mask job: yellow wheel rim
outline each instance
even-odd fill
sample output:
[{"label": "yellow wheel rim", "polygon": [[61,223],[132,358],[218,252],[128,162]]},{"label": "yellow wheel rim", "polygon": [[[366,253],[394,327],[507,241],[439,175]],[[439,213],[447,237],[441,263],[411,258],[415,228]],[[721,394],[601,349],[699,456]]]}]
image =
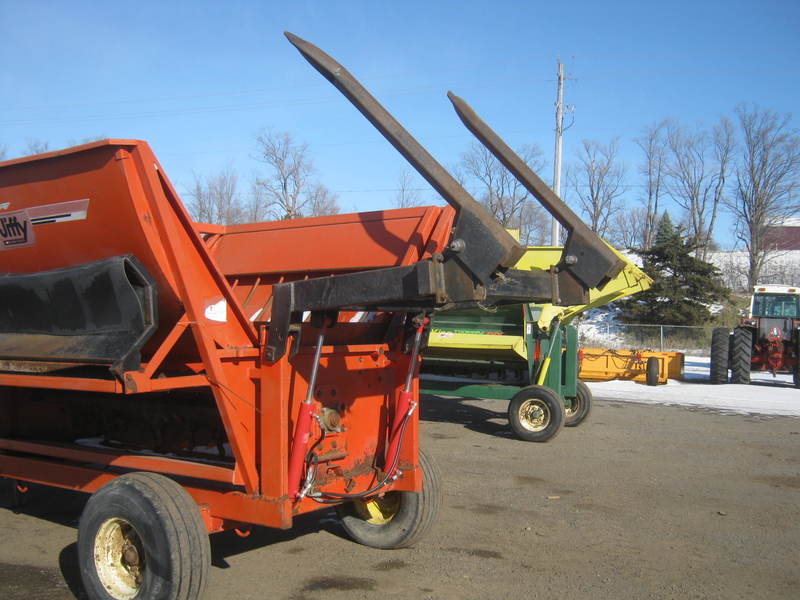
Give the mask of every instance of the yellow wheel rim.
[{"label": "yellow wheel rim", "polygon": [[398,492],[390,492],[380,498],[373,498],[365,501],[357,500],[353,502],[356,513],[363,519],[369,523],[377,525],[382,525],[390,522],[400,509],[400,497]]},{"label": "yellow wheel rim", "polygon": [[142,542],[137,531],[131,523],[121,518],[109,518],[101,524],[95,537],[93,553],[96,571],[101,583],[109,595],[116,600],[133,600],[140,592],[147,566]]},{"label": "yellow wheel rim", "polygon": [[569,398],[565,404],[565,413],[567,417],[570,417],[577,413],[579,406],[579,402],[577,398]]},{"label": "yellow wheel rim", "polygon": [[518,414],[520,425],[525,429],[532,432],[537,432],[546,428],[550,421],[550,411],[545,401],[535,398],[524,401],[519,409]]}]

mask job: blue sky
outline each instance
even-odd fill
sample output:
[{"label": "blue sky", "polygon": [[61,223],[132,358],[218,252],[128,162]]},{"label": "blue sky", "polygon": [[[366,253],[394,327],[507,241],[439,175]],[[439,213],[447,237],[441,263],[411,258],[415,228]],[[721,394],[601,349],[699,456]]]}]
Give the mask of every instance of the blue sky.
[{"label": "blue sky", "polygon": [[[743,101],[781,112],[793,112],[800,97],[800,4],[797,0],[674,2],[474,2],[378,2],[271,2],[161,2],[109,3],[0,0],[0,143],[11,157],[23,154],[28,140],[45,140],[55,149],[95,136],[144,139],[150,143],[179,191],[188,189],[194,174],[213,174],[228,166],[238,171],[243,186],[261,167],[252,158],[255,134],[263,127],[289,132],[309,146],[320,180],[337,193],[344,211],[389,208],[404,161],[331,85],[307,64],[281,33],[287,29],[323,48],[353,73],[444,165],[453,166],[472,139],[457,119],[445,95],[449,89],[466,99],[488,123],[513,146],[536,142],[552,160],[556,58],[561,57],[570,76],[564,101],[575,106],[575,121],[564,137],[564,159],[570,161],[583,138],[605,142],[618,135],[627,169],[631,204],[638,194],[636,167],[640,157],[633,141],[644,126],[670,116],[690,125],[710,125]],[[721,222],[714,236],[726,247],[730,244],[729,219]],[[552,165],[541,174],[550,181]]]}]

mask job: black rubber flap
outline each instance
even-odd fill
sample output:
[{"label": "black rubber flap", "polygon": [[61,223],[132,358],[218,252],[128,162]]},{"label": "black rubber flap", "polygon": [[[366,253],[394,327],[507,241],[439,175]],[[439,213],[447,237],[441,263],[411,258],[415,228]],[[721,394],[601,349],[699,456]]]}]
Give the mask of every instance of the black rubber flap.
[{"label": "black rubber flap", "polygon": [[54,270],[28,274],[0,273],[0,358],[9,361],[37,361],[91,364],[108,364],[112,372],[121,378],[123,371],[139,369],[141,360],[140,350],[157,328],[156,283],[133,255],[123,255]]}]

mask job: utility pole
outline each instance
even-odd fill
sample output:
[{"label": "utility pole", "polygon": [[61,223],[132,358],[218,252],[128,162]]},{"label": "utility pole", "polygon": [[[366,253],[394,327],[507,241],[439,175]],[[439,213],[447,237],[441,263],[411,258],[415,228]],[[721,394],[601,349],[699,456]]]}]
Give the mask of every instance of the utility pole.
[{"label": "utility pole", "polygon": [[[563,120],[563,96],[564,66],[558,58],[557,61],[558,66],[557,81],[556,121],[555,136],[555,146],[553,190],[560,199],[561,162],[562,150]],[[558,221],[553,216],[551,228],[551,245],[556,247],[559,243],[561,226]]]}]

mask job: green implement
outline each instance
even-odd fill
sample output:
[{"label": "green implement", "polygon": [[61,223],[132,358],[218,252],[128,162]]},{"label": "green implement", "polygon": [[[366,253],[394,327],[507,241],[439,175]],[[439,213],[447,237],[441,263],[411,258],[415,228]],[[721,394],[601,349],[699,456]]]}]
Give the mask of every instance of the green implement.
[{"label": "green implement", "polygon": [[[503,306],[491,310],[473,309],[438,314],[434,319],[422,367],[422,391],[430,394],[509,400],[509,422],[516,435],[528,441],[548,441],[559,432],[562,425],[576,426],[589,415],[592,394],[579,378],[577,330],[570,322],[585,311],[649,288],[653,281],[630,261],[611,248],[625,263],[624,269],[599,288],[591,288],[587,304],[568,306],[556,306],[549,304]],[[547,269],[559,261],[562,249],[557,247],[530,247],[515,267],[522,270],[534,268]],[[552,403],[553,391],[560,402]]]}]

